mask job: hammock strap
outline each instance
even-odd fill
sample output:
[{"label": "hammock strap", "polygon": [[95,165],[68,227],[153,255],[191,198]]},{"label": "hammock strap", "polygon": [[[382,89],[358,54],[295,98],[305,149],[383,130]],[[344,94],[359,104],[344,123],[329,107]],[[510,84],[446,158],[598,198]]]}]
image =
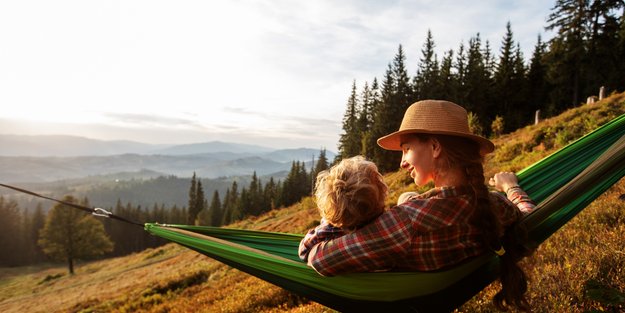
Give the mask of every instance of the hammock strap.
[{"label": "hammock strap", "polygon": [[0,183],[0,186],[37,197],[49,200],[72,207],[78,209],[95,216],[110,218],[122,221],[130,224],[139,226],[144,228],[144,224],[140,223],[115,215],[112,213],[101,208],[92,208],[77,204],[45,196],[25,189],[13,186]]}]

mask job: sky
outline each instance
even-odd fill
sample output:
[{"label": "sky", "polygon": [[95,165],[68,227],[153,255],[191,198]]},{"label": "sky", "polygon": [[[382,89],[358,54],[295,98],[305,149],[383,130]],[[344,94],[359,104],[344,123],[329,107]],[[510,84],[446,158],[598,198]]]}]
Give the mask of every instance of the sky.
[{"label": "sky", "polygon": [[104,140],[128,140],[157,144],[184,144],[218,140],[280,148],[324,148],[336,152],[347,101],[354,80],[359,91],[376,77],[380,80],[401,44],[407,57],[408,74],[414,76],[428,29],[432,32],[438,57],[478,34],[484,41],[488,40],[496,57],[509,20],[514,36],[528,61],[539,34],[544,40],[552,35],[543,29],[555,1],[483,1],[419,0],[411,1],[343,0],[203,0],[197,1],[75,0],[21,0],[0,2],[0,134],[36,135],[65,134]]}]

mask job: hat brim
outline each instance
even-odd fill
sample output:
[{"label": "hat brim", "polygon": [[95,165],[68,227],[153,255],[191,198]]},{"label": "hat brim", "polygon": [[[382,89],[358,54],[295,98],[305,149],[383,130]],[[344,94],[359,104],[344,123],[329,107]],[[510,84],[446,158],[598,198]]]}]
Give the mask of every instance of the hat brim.
[{"label": "hat brim", "polygon": [[494,151],[494,144],[489,140],[483,137],[471,134],[454,132],[444,131],[434,131],[423,129],[410,129],[406,130],[401,130],[379,138],[377,142],[380,147],[387,150],[398,151],[402,150],[401,143],[401,136],[407,134],[416,133],[446,135],[461,137],[470,139],[478,143],[480,147],[480,153],[482,156]]}]

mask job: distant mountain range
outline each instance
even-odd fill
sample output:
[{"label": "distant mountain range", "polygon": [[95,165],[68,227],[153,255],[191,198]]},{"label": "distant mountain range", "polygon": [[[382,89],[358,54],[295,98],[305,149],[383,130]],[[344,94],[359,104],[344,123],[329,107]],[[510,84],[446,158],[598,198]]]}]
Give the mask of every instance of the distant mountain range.
[{"label": "distant mountain range", "polygon": [[35,156],[39,157],[50,156],[62,157],[83,156],[99,156],[125,154],[152,154],[179,155],[224,152],[229,153],[248,153],[253,154],[273,152],[277,149],[253,145],[215,141],[210,142],[178,145],[160,145],[121,140],[108,141],[91,139],[83,137],[62,135],[40,135],[36,136],[0,134],[0,156]]},{"label": "distant mountain range", "polygon": [[[195,172],[198,177],[209,178],[250,175],[255,172],[259,175],[269,175],[290,170],[291,162],[296,161],[306,162],[309,170],[313,160],[318,158],[319,150],[307,148],[278,150],[260,146],[215,141],[211,142],[180,145],[155,145],[129,141],[105,141],[73,136],[38,136],[0,135],[0,182],[9,183],[32,182],[48,182],[106,175],[113,177],[119,172],[120,179],[133,178],[133,172],[139,179],[172,175],[180,177],[190,177]],[[332,151],[326,151],[326,157],[331,161],[336,156]]]}]

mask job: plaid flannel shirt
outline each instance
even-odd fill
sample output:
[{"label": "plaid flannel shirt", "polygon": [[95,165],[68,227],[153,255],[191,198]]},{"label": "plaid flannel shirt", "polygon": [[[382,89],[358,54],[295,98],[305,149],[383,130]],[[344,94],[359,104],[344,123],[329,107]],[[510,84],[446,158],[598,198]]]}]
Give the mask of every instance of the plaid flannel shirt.
[{"label": "plaid flannel shirt", "polygon": [[[389,209],[372,222],[353,232],[340,236],[336,231],[325,232],[327,224],[320,225],[306,236],[300,246],[300,258],[308,260],[308,264],[323,276],[330,276],[350,272],[366,272],[384,270],[405,270],[428,271],[439,269],[456,264],[468,258],[482,254],[487,250],[480,241],[480,230],[470,224],[469,220],[474,211],[468,187],[439,187],[412,198],[408,201]],[[534,204],[521,188],[512,188],[506,192],[511,201],[500,193],[492,192],[491,199],[498,217],[506,227],[533,210]],[[315,234],[321,234],[324,238],[315,238]]]}]

